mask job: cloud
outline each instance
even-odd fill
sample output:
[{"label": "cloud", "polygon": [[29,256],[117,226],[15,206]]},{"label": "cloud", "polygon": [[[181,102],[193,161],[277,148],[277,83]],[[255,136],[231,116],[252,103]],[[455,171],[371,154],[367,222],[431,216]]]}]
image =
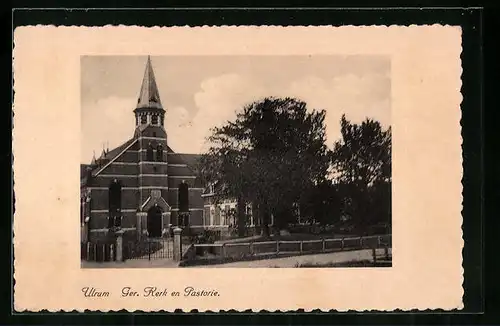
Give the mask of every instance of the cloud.
[{"label": "cloud", "polygon": [[82,131],[81,161],[89,163],[92,159],[93,151],[99,156],[103,148],[104,142],[109,142],[109,148],[111,149],[118,146],[133,136],[135,122],[135,118],[133,112],[136,100],[133,98],[125,98],[113,96],[104,98],[92,103],[86,103],[82,105]]},{"label": "cloud", "polygon": [[[164,103],[166,110],[165,126],[168,136],[168,143],[176,152],[199,153],[209,148],[206,139],[210,134],[210,128],[221,125],[236,118],[236,112],[241,110],[243,106],[266,96],[296,97],[306,102],[311,109],[324,109],[326,113],[327,144],[330,148],[340,136],[340,118],[343,113],[353,122],[360,122],[368,117],[378,120],[385,126],[390,125],[390,77],[380,74],[366,74],[361,77],[354,75],[343,75],[328,79],[310,76],[286,83],[265,86],[262,80],[235,74],[225,74],[203,80],[197,92],[192,95],[195,107],[190,107],[189,104],[169,107],[168,103]],[[109,148],[115,147],[132,137],[135,123],[133,112],[136,99],[111,96],[83,106],[82,131],[85,140],[82,147],[82,162],[91,161],[93,149],[99,156],[103,142],[109,141]]]},{"label": "cloud", "polygon": [[179,145],[179,150],[197,153],[204,150],[208,147],[204,140],[210,133],[209,128],[220,125],[236,117],[236,111],[241,110],[244,105],[267,96],[296,97],[306,102],[311,109],[326,109],[327,145],[331,146],[340,136],[340,118],[343,113],[354,122],[360,122],[368,117],[378,120],[385,126],[390,125],[390,81],[387,76],[379,74],[366,75],[362,77],[351,75],[344,75],[329,79],[325,79],[311,76],[285,84],[264,88],[261,82],[233,74],[229,74],[211,78],[202,82],[200,91],[193,96],[198,110],[191,120],[189,127],[184,132],[190,136]]},{"label": "cloud", "polygon": [[327,132],[327,138],[328,146],[331,146],[340,136],[340,119],[343,113],[350,120],[357,123],[362,121],[368,117],[379,121],[386,127],[390,125],[390,79],[386,76],[378,74],[371,74],[362,76],[348,75],[344,75],[329,79],[321,79],[313,76],[292,82],[289,88],[283,94],[299,98],[307,103],[310,108],[315,109],[323,109],[327,112],[325,121]]},{"label": "cloud", "polygon": [[259,83],[235,74],[227,74],[209,78],[201,82],[199,91],[194,94],[194,102],[196,107],[188,123],[181,127],[177,126],[167,129],[169,135],[180,135],[179,139],[174,140],[169,136],[174,148],[184,152],[194,153],[198,153],[207,149],[206,139],[210,134],[210,128],[216,127],[236,118],[236,112],[240,110],[244,105],[249,103],[257,98],[264,96],[266,90],[258,85]]}]

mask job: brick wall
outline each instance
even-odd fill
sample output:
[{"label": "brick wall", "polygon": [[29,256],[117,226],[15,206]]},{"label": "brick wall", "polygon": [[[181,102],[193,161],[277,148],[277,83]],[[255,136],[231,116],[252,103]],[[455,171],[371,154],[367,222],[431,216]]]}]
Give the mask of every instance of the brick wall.
[{"label": "brick wall", "polygon": [[123,165],[112,163],[102,171],[101,174],[109,174],[130,175],[135,175],[139,174],[139,169],[138,165]]},{"label": "brick wall", "polygon": [[194,178],[186,178],[174,177],[171,175],[169,175],[168,178],[168,187],[171,188],[178,188],[180,184],[181,184],[183,180],[187,183],[190,188],[192,188],[196,186],[196,183]]},{"label": "brick wall", "polygon": [[[197,189],[190,189],[189,192],[189,207],[192,208],[203,208],[204,202],[201,196],[202,191]],[[174,208],[178,208],[178,189],[169,189],[168,192],[168,198],[167,202]]]}]

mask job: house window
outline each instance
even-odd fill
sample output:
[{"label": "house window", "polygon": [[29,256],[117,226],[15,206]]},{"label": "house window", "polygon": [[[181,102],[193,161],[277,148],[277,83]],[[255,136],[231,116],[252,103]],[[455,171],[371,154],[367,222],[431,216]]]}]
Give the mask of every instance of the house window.
[{"label": "house window", "polygon": [[160,125],[163,126],[164,124],[164,117],[162,114],[160,117]]},{"label": "house window", "polygon": [[218,207],[215,208],[214,217],[214,225],[220,225],[221,218],[220,213],[220,208]]},{"label": "house window", "polygon": [[225,205],[224,214],[224,225],[229,225],[231,223],[230,218],[231,218],[230,209],[230,205]]},{"label": "house window", "polygon": [[147,116],[145,115],[141,115],[141,124],[146,124],[147,122]]},{"label": "house window", "polygon": [[206,207],[203,211],[203,225],[205,226],[210,225],[210,208]]},{"label": "house window", "polygon": [[152,125],[157,125],[158,123],[158,115],[152,115]]},{"label": "house window", "polygon": [[121,189],[122,187],[120,182],[115,179],[110,185],[108,195],[109,203],[108,228],[117,227],[121,226]]},{"label": "house window", "polygon": [[220,217],[218,222],[217,225],[224,225],[226,217],[226,213],[225,210],[221,209],[220,210]]}]

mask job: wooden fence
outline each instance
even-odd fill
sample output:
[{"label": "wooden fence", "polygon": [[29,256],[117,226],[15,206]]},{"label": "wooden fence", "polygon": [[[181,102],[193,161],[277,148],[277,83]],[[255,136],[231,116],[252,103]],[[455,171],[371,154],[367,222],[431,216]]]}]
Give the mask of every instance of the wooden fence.
[{"label": "wooden fence", "polygon": [[212,257],[225,258],[242,258],[251,256],[266,255],[287,255],[315,253],[322,253],[349,250],[354,250],[380,248],[390,248],[392,245],[392,239],[391,235],[385,235],[381,236],[350,237],[333,239],[301,240],[296,240],[288,241],[282,240],[258,242],[237,242],[231,243],[197,244],[194,245],[196,253],[192,258],[208,258]]},{"label": "wooden fence", "polygon": [[81,257],[83,260],[100,262],[111,261],[116,261],[116,245],[112,243],[99,242],[95,243],[88,242],[86,243],[81,243]]}]

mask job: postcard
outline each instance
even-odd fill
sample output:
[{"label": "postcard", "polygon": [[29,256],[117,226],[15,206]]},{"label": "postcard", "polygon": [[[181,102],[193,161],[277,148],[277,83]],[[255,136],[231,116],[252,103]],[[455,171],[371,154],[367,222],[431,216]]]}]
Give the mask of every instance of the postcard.
[{"label": "postcard", "polygon": [[208,311],[233,310],[271,311],[310,310],[335,311],[463,309],[462,227],[461,69],[461,28],[452,26],[344,26],[298,27],[250,26],[145,28],[136,26],[62,27],[23,26],[14,30],[14,77],[13,136],[15,213],[14,218],[14,303],[16,311],[139,311]]}]

